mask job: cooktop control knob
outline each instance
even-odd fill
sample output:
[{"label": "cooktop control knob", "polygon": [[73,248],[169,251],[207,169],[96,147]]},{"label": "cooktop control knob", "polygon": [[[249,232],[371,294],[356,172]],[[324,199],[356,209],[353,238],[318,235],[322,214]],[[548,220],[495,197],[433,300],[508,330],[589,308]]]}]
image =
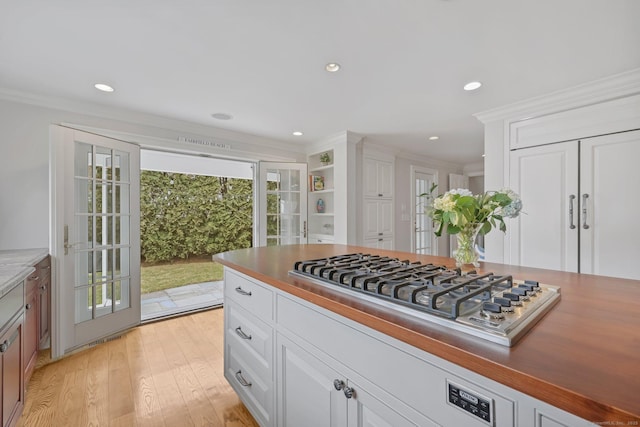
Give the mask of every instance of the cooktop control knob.
[{"label": "cooktop control knob", "polygon": [[502,307],[500,304],[493,302],[484,302],[482,306],[482,315],[495,319],[500,319],[504,317],[502,311]]},{"label": "cooktop control knob", "polygon": [[523,284],[521,284],[517,287],[520,289],[524,289],[527,291],[527,295],[532,296],[537,296],[537,289],[534,285],[525,283]]},{"label": "cooktop control knob", "polygon": [[527,289],[525,288],[519,287],[515,287],[511,289],[512,293],[520,296],[520,300],[524,301],[528,301],[529,299],[528,294],[529,296]]},{"label": "cooktop control knob", "polygon": [[531,290],[537,292],[535,293],[539,293],[542,292],[542,288],[540,286],[538,281],[529,280],[525,280],[524,283],[525,285],[529,285],[533,287],[532,288]]},{"label": "cooktop control knob", "polygon": [[494,296],[493,301],[501,306],[503,312],[513,312],[514,310],[511,303],[511,300],[507,298],[501,297],[495,297]]},{"label": "cooktop control knob", "polygon": [[504,292],[502,295],[503,298],[506,298],[510,300],[512,305],[516,306],[520,306],[523,304],[520,300],[520,295],[519,295],[515,293],[508,292]]}]

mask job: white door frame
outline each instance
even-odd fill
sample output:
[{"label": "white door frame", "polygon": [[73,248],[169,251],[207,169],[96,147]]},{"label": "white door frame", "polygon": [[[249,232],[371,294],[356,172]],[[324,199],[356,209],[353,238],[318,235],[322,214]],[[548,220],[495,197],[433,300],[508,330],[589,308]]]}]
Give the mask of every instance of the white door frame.
[{"label": "white door frame", "polygon": [[[416,197],[417,199],[415,180],[416,182],[416,173],[420,173],[432,175],[434,178],[434,183],[438,183],[438,171],[434,169],[412,165],[410,165],[410,173],[411,193],[410,197],[411,207],[411,219],[410,224],[411,246],[411,251],[416,252],[416,213]],[[431,239],[432,255],[438,255],[438,250],[437,237],[432,232]]]}]

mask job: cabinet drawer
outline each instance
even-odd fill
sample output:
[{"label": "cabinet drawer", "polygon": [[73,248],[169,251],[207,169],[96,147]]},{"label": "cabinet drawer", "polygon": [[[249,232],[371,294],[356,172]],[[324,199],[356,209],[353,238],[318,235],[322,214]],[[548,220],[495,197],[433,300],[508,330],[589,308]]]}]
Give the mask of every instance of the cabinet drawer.
[{"label": "cabinet drawer", "polygon": [[251,363],[243,358],[239,351],[238,353],[233,346],[228,346],[226,350],[225,359],[225,377],[240,397],[243,402],[261,426],[266,426],[273,425],[273,414],[274,394],[272,381],[265,381],[252,367]]},{"label": "cabinet drawer", "polygon": [[225,292],[225,299],[229,298],[237,303],[246,310],[254,314],[262,320],[269,321],[273,320],[273,292],[245,276],[225,268],[225,282],[224,286]]},{"label": "cabinet drawer", "polygon": [[255,370],[259,370],[265,380],[271,378],[271,369],[273,357],[273,329],[240,307],[232,300],[225,305],[225,310],[226,320],[225,324],[226,330],[226,345],[235,347],[239,349],[244,348],[248,361],[251,362]]},{"label": "cabinet drawer", "polygon": [[20,283],[3,296],[0,299],[0,330],[4,327],[11,318],[23,308],[24,304],[24,281],[21,281]]}]

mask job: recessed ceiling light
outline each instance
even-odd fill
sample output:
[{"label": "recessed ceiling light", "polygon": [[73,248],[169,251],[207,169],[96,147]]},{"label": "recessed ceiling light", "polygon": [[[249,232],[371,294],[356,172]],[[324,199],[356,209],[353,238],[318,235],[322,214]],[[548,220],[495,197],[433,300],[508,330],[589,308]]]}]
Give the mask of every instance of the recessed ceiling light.
[{"label": "recessed ceiling light", "polygon": [[482,83],[477,81],[473,81],[464,85],[464,90],[468,91],[472,91],[477,89],[482,86]]},{"label": "recessed ceiling light", "polygon": [[338,71],[340,68],[340,64],[336,63],[327,63],[325,67],[326,71],[333,73]]},{"label": "recessed ceiling light", "polygon": [[430,136],[428,139],[432,141],[438,140],[439,138],[439,136]]},{"label": "recessed ceiling light", "polygon": [[215,113],[211,115],[213,116],[212,117],[219,120],[228,120],[232,119],[232,116],[228,114],[224,113]]},{"label": "recessed ceiling light", "polygon": [[97,89],[104,92],[114,92],[114,88],[106,84],[98,83],[93,86]]},{"label": "recessed ceiling light", "polygon": [[294,131],[292,134],[295,136],[302,136],[303,134],[303,132],[299,131]]}]

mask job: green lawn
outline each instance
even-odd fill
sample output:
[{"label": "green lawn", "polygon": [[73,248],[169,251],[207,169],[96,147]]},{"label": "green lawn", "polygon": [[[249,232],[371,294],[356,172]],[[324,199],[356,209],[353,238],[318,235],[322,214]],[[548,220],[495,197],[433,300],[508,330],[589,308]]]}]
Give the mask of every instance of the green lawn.
[{"label": "green lawn", "polygon": [[144,294],[171,288],[178,287],[190,284],[222,280],[223,276],[223,265],[210,261],[195,261],[193,262],[183,262],[170,264],[143,266],[141,268],[141,293]]}]

